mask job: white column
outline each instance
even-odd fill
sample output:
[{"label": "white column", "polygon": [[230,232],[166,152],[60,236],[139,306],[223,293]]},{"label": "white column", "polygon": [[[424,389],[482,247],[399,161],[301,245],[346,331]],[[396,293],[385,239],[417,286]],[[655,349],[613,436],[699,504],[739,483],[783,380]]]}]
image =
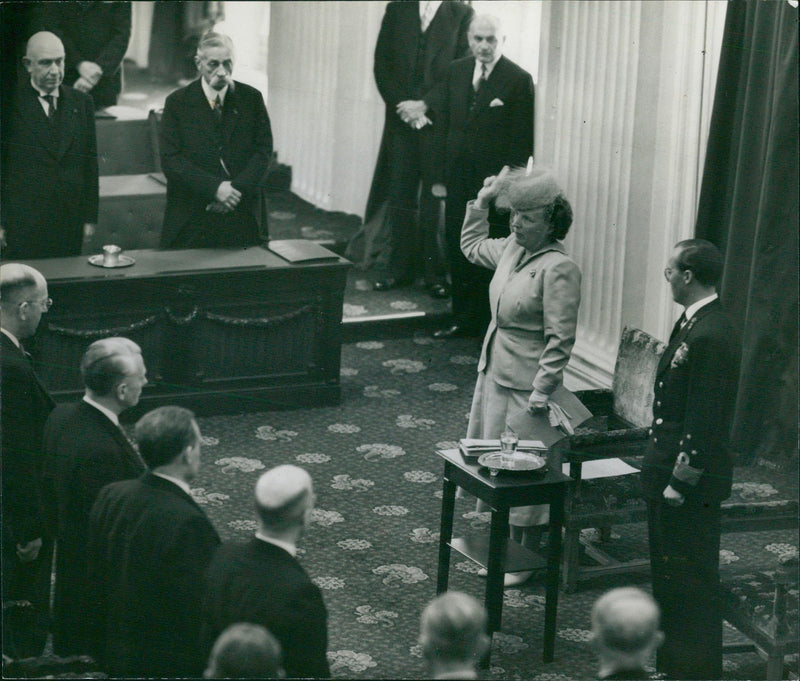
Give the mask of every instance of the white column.
[{"label": "white column", "polygon": [[269,108],[275,145],[281,162],[291,165],[293,173],[292,192],[321,208],[363,214],[383,125],[383,104],[378,95],[372,75],[373,52],[385,2],[272,2],[269,61]]},{"label": "white column", "polygon": [[544,3],[536,125],[537,163],[551,166],[562,182],[576,217],[566,245],[584,274],[578,336],[569,372],[573,379],[600,385],[610,385],[621,328],[628,323],[664,339],[673,318],[671,298],[661,273],[672,243],[693,233],[713,86],[720,44],[710,47],[707,34],[719,41],[722,31],[709,30],[725,20],[716,3],[687,1],[651,2],[577,2],[570,0]]}]

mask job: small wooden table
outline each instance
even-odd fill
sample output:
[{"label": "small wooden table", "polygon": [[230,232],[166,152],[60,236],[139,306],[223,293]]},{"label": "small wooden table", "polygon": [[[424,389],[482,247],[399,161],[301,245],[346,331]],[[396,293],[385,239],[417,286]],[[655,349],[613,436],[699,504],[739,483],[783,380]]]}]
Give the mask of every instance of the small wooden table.
[{"label": "small wooden table", "polygon": [[[451,547],[487,569],[485,603],[488,613],[488,634],[492,634],[501,628],[504,573],[541,568],[545,562],[541,557],[509,538],[509,511],[511,507],[536,504],[550,504],[549,545],[546,563],[546,593],[543,656],[543,662],[551,662],[554,656],[561,545],[565,495],[570,478],[561,472],[560,465],[548,466],[546,472],[535,474],[513,474],[503,473],[491,478],[488,470],[476,465],[466,463],[458,450],[446,450],[436,452],[445,462],[440,533],[437,593],[445,592],[448,587]],[[491,506],[491,524],[489,538],[452,538],[456,490],[459,486]]]}]

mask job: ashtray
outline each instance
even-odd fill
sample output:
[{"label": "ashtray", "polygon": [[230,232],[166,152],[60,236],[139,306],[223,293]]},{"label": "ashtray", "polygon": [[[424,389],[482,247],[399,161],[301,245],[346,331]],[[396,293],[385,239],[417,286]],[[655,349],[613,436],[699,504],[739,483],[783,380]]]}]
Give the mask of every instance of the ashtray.
[{"label": "ashtray", "polygon": [[517,451],[512,454],[508,454],[499,452],[489,452],[480,456],[478,460],[479,465],[488,468],[492,477],[496,476],[500,471],[509,472],[523,472],[527,473],[541,470],[548,464],[545,458],[536,454],[528,452]]},{"label": "ashtray", "polygon": [[104,254],[96,254],[88,258],[88,261],[91,265],[104,268],[114,268],[127,267],[136,263],[134,258],[124,254],[119,255],[116,264],[110,265],[104,264]]}]

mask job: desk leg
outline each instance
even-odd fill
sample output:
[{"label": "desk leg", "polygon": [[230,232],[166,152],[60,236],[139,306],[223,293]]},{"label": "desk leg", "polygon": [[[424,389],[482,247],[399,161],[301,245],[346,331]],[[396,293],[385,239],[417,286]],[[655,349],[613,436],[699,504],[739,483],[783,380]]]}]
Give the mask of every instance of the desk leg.
[{"label": "desk leg", "polygon": [[504,580],[504,566],[508,540],[509,526],[509,508],[499,510],[492,509],[489,548],[489,553],[487,565],[487,581],[485,603],[488,613],[488,629],[490,634],[501,629]]},{"label": "desk leg", "polygon": [[437,582],[437,594],[444,592],[448,587],[451,548],[449,544],[452,538],[454,509],[455,505],[456,485],[447,478],[447,465],[446,463],[444,478],[440,526],[439,559]]},{"label": "desk leg", "polygon": [[550,523],[546,577],[546,596],[543,653],[543,662],[548,663],[553,661],[555,641],[557,610],[559,590],[559,572],[561,556],[562,530],[564,511],[564,485],[561,493],[550,503]]}]

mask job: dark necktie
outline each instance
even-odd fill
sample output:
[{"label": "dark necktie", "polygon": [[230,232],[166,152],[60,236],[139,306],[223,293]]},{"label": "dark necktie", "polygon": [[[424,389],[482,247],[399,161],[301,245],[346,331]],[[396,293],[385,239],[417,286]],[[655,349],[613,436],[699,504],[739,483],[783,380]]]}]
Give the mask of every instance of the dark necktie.
[{"label": "dark necktie", "polygon": [[54,96],[52,94],[48,94],[43,97],[47,103],[47,117],[51,122],[54,118],[56,109]]},{"label": "dark necktie", "polygon": [[219,95],[217,95],[214,101],[213,110],[215,115],[218,122],[221,122],[223,113],[222,106],[223,106]]},{"label": "dark necktie", "polygon": [[478,80],[473,85],[473,90],[470,102],[470,112],[472,112],[476,104],[480,91],[487,79],[487,67],[485,63],[481,63],[481,74]]},{"label": "dark necktie", "polygon": [[672,341],[685,324],[687,320],[685,314],[683,312],[676,322],[673,328],[669,338],[670,342]]}]

